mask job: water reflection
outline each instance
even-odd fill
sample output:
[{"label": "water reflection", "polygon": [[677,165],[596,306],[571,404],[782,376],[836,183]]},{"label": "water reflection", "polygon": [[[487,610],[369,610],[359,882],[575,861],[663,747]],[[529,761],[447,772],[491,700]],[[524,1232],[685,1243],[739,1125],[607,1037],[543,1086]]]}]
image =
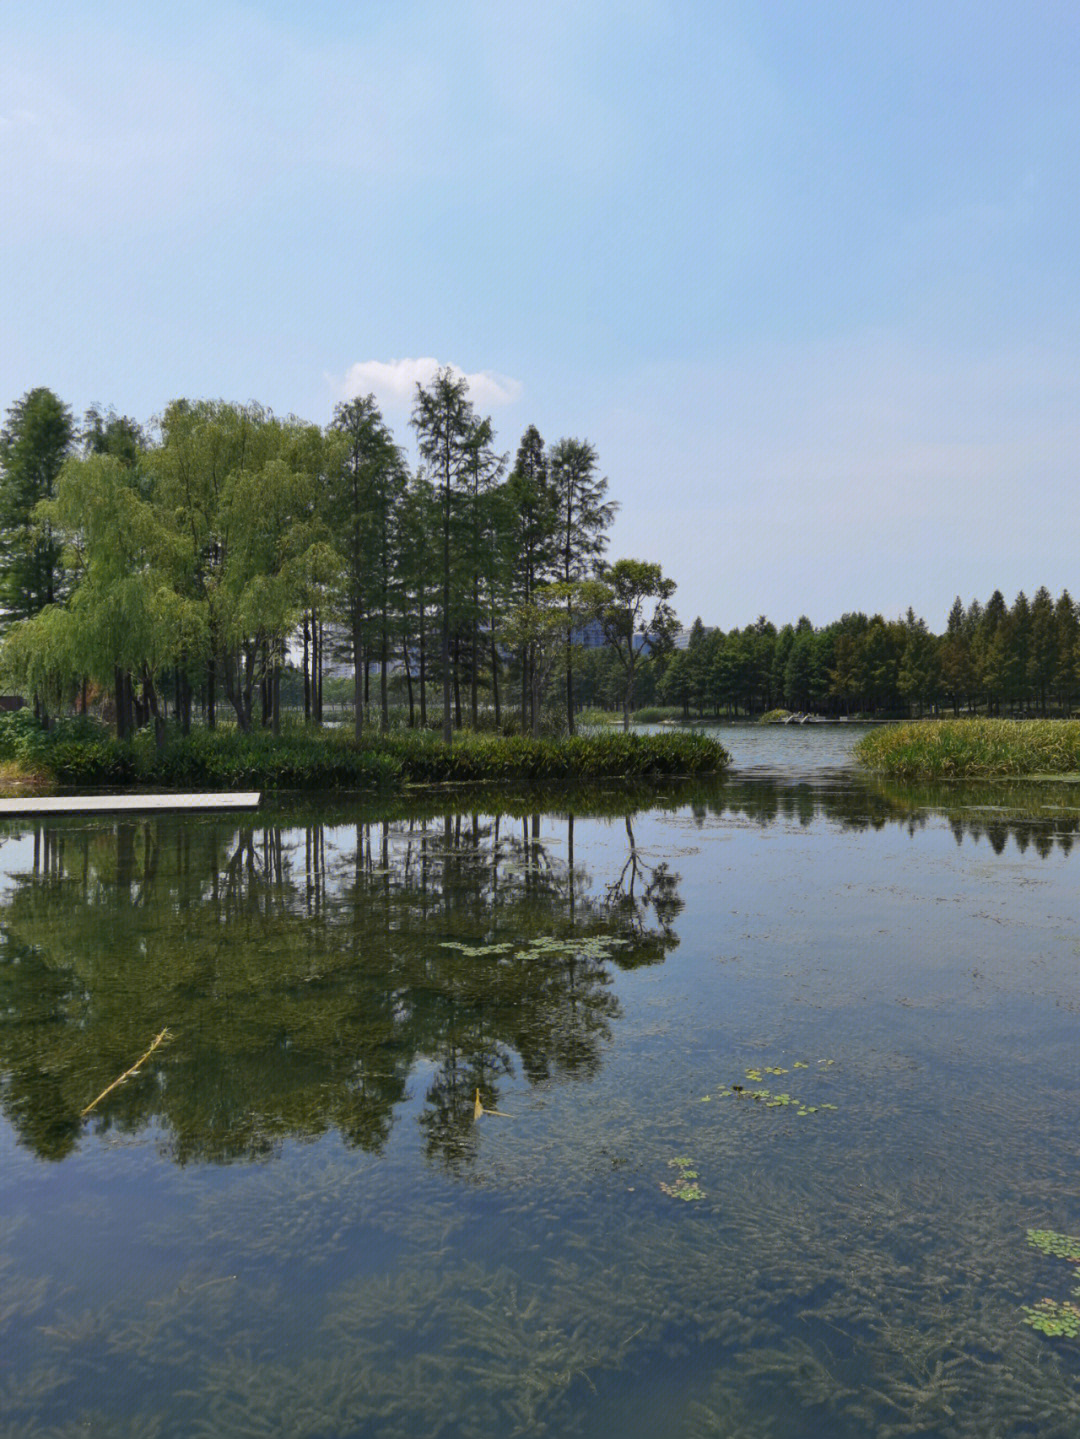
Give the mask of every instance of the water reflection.
[{"label": "water reflection", "polygon": [[[643,852],[635,833],[639,808],[676,810],[697,827],[717,820],[805,826],[824,819],[848,831],[899,825],[912,834],[944,815],[958,843],[986,841],[999,854],[1009,842],[1043,857],[1070,851],[1080,826],[1080,792],[1066,785],[900,786],[860,779],[811,783],[757,777],[750,781],[690,783],[670,788],[562,794],[546,814],[524,800],[461,812],[437,798],[356,813],[293,809],[250,820],[159,816],[108,822],[51,821],[3,830],[9,876],[0,922],[0,1105],[23,1143],[50,1159],[72,1152],[86,1126],[132,1133],[154,1123],[177,1161],[253,1159],[271,1153],[283,1139],[337,1131],[350,1146],[378,1152],[401,1114],[415,1107],[428,1156],[451,1169],[470,1163],[475,1151],[474,1099],[498,1108],[501,1085],[519,1072],[533,1085],[595,1076],[621,1012],[611,984],[613,969],[660,963],[676,945],[681,882],[669,855]],[[123,1086],[87,1121],[79,1113],[167,1024],[176,1037],[144,1074]],[[605,874],[591,874],[576,859],[576,825],[603,819],[620,841]]]},{"label": "water reflection", "polygon": [[[475,1096],[497,1108],[501,1081],[519,1070],[533,1083],[594,1075],[620,1009],[610,987],[611,968],[656,963],[674,946],[679,875],[638,854],[630,816],[624,816],[627,854],[616,879],[598,886],[574,858],[575,813],[554,817],[470,813],[331,825],[249,824],[157,816],[102,824],[42,823],[33,829],[29,866],[11,873],[0,950],[0,1104],[22,1140],[41,1155],[59,1159],[74,1147],[85,1124],[131,1132],[156,1122],[180,1162],[260,1157],[286,1136],[312,1136],[333,1128],[350,1144],[371,1151],[383,1147],[419,1064],[428,1076],[419,1119],[429,1155],[452,1167],[470,1160]],[[167,1024],[176,1037],[145,1074],[119,1088],[87,1122],[79,1112]]]},{"label": "water reflection", "polygon": [[738,817],[765,826],[777,823],[794,823],[805,827],[823,818],[848,831],[882,830],[897,824],[912,834],[944,819],[959,844],[986,840],[999,855],[1011,840],[1022,854],[1029,848],[1044,859],[1055,852],[1069,854],[1080,832],[1080,786],[1063,783],[1008,781],[902,784],[856,775],[841,780],[792,782],[773,777],[728,783],[715,792],[690,800],[689,810],[700,823],[709,818]]}]

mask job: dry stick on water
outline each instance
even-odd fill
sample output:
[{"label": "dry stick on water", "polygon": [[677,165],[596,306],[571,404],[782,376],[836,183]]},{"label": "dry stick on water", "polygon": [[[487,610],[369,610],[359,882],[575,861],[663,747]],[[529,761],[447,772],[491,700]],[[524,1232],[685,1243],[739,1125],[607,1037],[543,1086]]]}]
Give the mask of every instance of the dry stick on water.
[{"label": "dry stick on water", "polygon": [[91,1102],[81,1113],[80,1117],[84,1117],[89,1113],[111,1092],[126,1080],[139,1072],[140,1067],[166,1039],[170,1037],[167,1026],[155,1037],[149,1049],[127,1070],[116,1079]]}]

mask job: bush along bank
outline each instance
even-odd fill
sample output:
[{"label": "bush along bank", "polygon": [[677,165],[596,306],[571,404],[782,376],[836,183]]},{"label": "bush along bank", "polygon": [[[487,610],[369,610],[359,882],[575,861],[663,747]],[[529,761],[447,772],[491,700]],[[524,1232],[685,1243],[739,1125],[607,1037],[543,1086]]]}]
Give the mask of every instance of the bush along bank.
[{"label": "bush along bank", "polygon": [[1080,721],[1048,720],[969,719],[916,722],[883,727],[864,737],[854,748],[857,760],[871,770],[900,778],[945,778],[1059,775],[1080,772]]},{"label": "bush along bank", "polygon": [[244,734],[229,728],[194,730],[187,738],[171,733],[160,746],[148,731],[129,741],[118,741],[93,720],[62,720],[45,732],[26,711],[0,717],[0,758],[49,775],[64,787],[137,786],[332,790],[386,790],[413,784],[528,782],[659,777],[723,772],[731,761],[721,745],[703,736],[683,733],[656,735],[605,733],[540,740],[460,733],[449,748],[431,733],[405,730],[358,741],[344,732],[289,729],[277,736],[265,730]]}]

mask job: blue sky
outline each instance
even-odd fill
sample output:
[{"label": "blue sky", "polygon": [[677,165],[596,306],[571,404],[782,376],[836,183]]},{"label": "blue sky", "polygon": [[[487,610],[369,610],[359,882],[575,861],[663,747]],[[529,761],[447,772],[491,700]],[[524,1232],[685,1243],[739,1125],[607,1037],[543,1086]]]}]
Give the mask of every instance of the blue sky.
[{"label": "blue sky", "polygon": [[429,360],[459,366],[509,452],[532,422],[551,443],[565,434],[592,439],[620,506],[612,553],[659,560],[678,584],[678,612],[729,628],[759,615],[824,623],[850,608],[899,615],[910,603],[938,630],[954,596],[1079,587],[1077,478],[1080,473],[1080,184],[1080,18],[1074,5],[793,3],[427,3],[114,5],[14,3],[6,7],[0,70],[0,409],[37,384],[51,386],[79,413],[94,401],[146,420],[177,395],[251,399],[323,424],[345,392],[375,389],[400,440],[407,442],[410,384]]}]

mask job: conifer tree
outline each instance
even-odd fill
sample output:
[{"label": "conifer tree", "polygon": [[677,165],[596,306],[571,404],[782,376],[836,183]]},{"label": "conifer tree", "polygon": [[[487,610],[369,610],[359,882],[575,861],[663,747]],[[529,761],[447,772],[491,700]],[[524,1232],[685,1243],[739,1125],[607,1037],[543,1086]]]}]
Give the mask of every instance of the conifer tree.
[{"label": "conifer tree", "polygon": [[73,446],[75,434],[71,412],[50,389],[40,388],[29,391],[8,412],[6,424],[0,434],[0,601],[8,622],[32,616],[63,596],[62,542],[52,532],[49,521],[37,522],[33,516],[36,505],[53,497],[60,471]]}]

